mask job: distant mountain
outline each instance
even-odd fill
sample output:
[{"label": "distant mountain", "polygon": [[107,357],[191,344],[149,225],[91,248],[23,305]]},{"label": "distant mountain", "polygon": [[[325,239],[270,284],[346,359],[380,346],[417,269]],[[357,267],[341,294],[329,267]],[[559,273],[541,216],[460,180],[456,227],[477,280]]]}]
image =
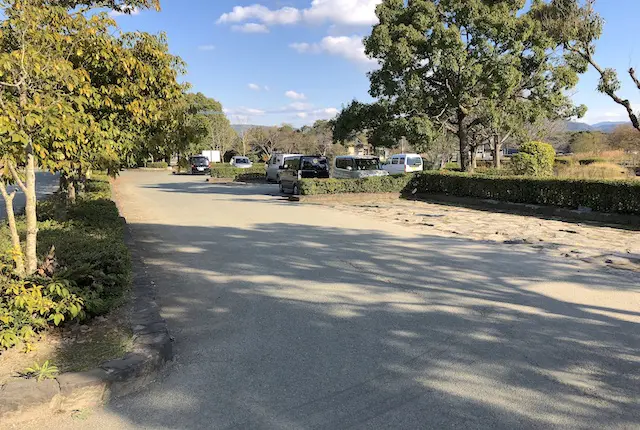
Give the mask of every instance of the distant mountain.
[{"label": "distant mountain", "polygon": [[594,131],[595,129],[590,125],[585,123],[579,122],[570,121],[566,121],[566,127],[567,131],[571,132],[575,132]]},{"label": "distant mountain", "polygon": [[621,125],[631,124],[627,121],[619,122],[601,122],[596,124],[590,125],[585,123],[572,121],[567,121],[566,123],[567,131],[572,132],[597,131],[605,133],[611,133],[616,128]]},{"label": "distant mountain", "polygon": [[614,129],[621,125],[626,125],[631,123],[628,121],[623,121],[621,122],[603,122],[595,124],[592,127],[596,129],[605,133],[610,133],[614,131]]}]

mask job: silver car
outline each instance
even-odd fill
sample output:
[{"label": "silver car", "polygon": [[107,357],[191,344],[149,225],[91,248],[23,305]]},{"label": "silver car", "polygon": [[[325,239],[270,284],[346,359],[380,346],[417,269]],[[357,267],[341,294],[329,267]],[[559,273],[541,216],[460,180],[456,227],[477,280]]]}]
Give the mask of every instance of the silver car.
[{"label": "silver car", "polygon": [[332,175],[333,178],[342,179],[354,179],[379,176],[387,176],[390,174],[387,171],[383,170],[380,164],[380,159],[377,157],[355,156],[339,156],[335,158]]}]

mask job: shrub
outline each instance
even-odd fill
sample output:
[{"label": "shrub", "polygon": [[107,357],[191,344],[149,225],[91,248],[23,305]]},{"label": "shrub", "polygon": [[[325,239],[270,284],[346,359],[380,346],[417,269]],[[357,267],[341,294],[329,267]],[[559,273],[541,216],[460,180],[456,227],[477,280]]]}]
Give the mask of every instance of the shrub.
[{"label": "shrub", "polygon": [[584,180],[576,180],[553,178],[511,177],[490,177],[451,172],[446,174],[430,172],[424,172],[413,177],[404,192],[411,193],[415,190],[420,193],[446,194],[461,197],[469,197],[519,203],[546,205],[573,208],[588,207],[596,211],[640,215],[640,181]]},{"label": "shrub", "polygon": [[494,177],[454,172],[446,173],[433,171],[411,175],[376,177],[355,180],[319,179],[305,179],[301,181],[300,191],[302,195],[313,195],[347,193],[401,192],[406,195],[417,194],[443,194],[461,197],[468,197],[518,203],[546,205],[571,208],[588,207],[596,211],[640,215],[640,181],[631,180],[623,181],[601,180],[575,180],[552,178],[540,178],[513,176],[507,177]]},{"label": "shrub", "polygon": [[[28,347],[30,339],[50,325],[59,325],[73,318],[83,318],[104,314],[123,302],[131,277],[131,264],[128,250],[123,240],[124,224],[114,203],[110,199],[110,186],[107,178],[98,175],[86,184],[86,192],[79,197],[76,205],[66,206],[65,198],[56,194],[40,203],[38,249],[47,251],[55,244],[55,255],[59,268],[52,278],[17,279],[13,275],[7,227],[0,229],[0,348],[8,348],[22,342]],[[24,230],[24,219],[19,219],[19,229]]]},{"label": "shrub", "polygon": [[546,143],[533,141],[523,144],[518,153],[513,156],[511,161],[512,163],[513,172],[520,175],[536,176],[537,177],[552,176],[555,157],[555,151],[551,145]]},{"label": "shrub", "polygon": [[476,168],[474,173],[477,175],[494,177],[513,176],[514,174],[512,168],[509,166],[503,168],[485,167],[480,167]]},{"label": "shrub", "polygon": [[146,163],[145,167],[148,168],[162,169],[166,169],[168,168],[168,164],[166,162],[162,161],[163,162],[152,162]]},{"label": "shrub", "polygon": [[265,173],[263,172],[261,173],[241,173],[237,174],[234,180],[238,182],[253,182],[264,181],[265,179]]},{"label": "shrub", "polygon": [[407,186],[413,175],[394,175],[392,176],[386,176],[357,179],[303,179],[300,183],[300,195],[306,195],[338,194],[343,193],[399,193]]},{"label": "shrub", "polygon": [[223,178],[236,179],[238,175],[245,174],[260,174],[264,176],[266,172],[265,168],[263,164],[259,164],[255,165],[250,168],[246,169],[242,169],[234,167],[228,164],[213,164],[211,170],[211,177],[216,178]]}]

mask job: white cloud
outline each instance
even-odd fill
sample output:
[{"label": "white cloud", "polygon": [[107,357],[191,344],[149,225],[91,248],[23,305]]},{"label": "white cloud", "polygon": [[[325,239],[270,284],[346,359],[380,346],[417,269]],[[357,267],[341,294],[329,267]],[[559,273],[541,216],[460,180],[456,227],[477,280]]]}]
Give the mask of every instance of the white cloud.
[{"label": "white cloud", "polygon": [[228,109],[228,108],[223,109],[223,113],[230,115],[247,115],[258,116],[265,115],[267,112],[263,110],[254,108],[242,107],[232,108]]},{"label": "white cloud", "polygon": [[198,45],[198,50],[203,51],[211,51],[215,50],[215,46],[213,45],[200,45],[199,47]]},{"label": "white cloud", "polygon": [[270,91],[270,87],[268,86],[264,86],[265,91]]},{"label": "white cloud", "polygon": [[365,53],[365,49],[362,41],[362,37],[358,36],[327,36],[318,43],[311,44],[307,43],[295,43],[288,45],[293,49],[300,53],[326,53],[332,55],[339,56],[353,62],[371,66],[377,64],[376,60],[368,58]]},{"label": "white cloud", "polygon": [[115,17],[121,16],[132,15],[132,16],[137,15],[140,13],[140,9],[137,7],[130,6],[124,5],[126,6],[122,6],[122,12],[117,11],[113,10],[109,13],[110,16]]},{"label": "white cloud", "polygon": [[284,7],[273,11],[264,5],[256,4],[244,7],[240,6],[234,7],[231,12],[225,13],[218,19],[217,23],[238,23],[253,20],[260,22],[266,25],[288,25],[303,22],[314,24],[328,22],[332,24],[356,26],[369,26],[378,22],[375,12],[376,7],[383,0],[313,0],[310,7],[305,9],[299,9],[291,7]]},{"label": "white cloud", "polygon": [[292,110],[301,111],[307,110],[313,107],[313,105],[309,103],[298,102],[294,102],[286,106],[283,110],[292,109]]},{"label": "white cloud", "polygon": [[289,122],[287,118],[294,122],[298,122],[303,119],[305,123],[312,123],[319,119],[330,119],[336,116],[340,111],[333,107],[316,109],[309,103],[295,102],[288,105],[278,108],[266,110],[246,107],[230,108],[225,108],[223,110],[231,122],[244,124],[253,123],[270,124],[275,125],[283,122]]},{"label": "white cloud", "polygon": [[290,90],[286,92],[285,91],[285,96],[291,99],[296,100],[305,100],[306,98],[305,94],[296,92],[297,91]]},{"label": "white cloud", "polygon": [[303,16],[304,20],[312,23],[323,22],[327,21],[334,24],[364,26],[370,26],[379,22],[378,21],[375,11],[376,6],[382,2],[382,0],[313,0],[311,8],[303,10]]},{"label": "white cloud", "polygon": [[248,86],[249,89],[256,91],[260,91],[261,87],[258,85],[253,83],[249,83]]},{"label": "white cloud", "polygon": [[248,23],[241,25],[235,25],[231,27],[233,31],[247,33],[269,33],[269,29],[266,25],[262,24],[254,23]]},{"label": "white cloud", "polygon": [[262,5],[257,4],[245,7],[239,6],[234,7],[232,11],[224,14],[218,19],[217,23],[238,23],[250,20],[255,20],[268,25],[273,25],[278,24],[282,25],[295,23],[300,21],[301,17],[301,13],[298,9],[290,7],[286,7],[276,10],[272,10]]}]

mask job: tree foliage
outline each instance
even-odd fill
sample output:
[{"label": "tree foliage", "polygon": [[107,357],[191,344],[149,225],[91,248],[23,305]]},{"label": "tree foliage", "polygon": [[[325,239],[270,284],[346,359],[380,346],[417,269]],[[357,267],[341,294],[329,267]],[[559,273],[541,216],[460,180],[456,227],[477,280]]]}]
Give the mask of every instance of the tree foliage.
[{"label": "tree foliage", "polygon": [[[613,101],[625,109],[634,128],[640,131],[640,116],[635,112],[629,99],[619,95],[622,86],[617,71],[612,68],[602,67],[597,61],[595,57],[596,50],[595,43],[602,35],[604,26],[604,19],[594,10],[595,0],[552,0],[546,3],[541,0],[536,0],[536,16],[543,24],[544,31],[561,45],[568,54],[567,58],[574,68],[580,72],[585,72],[590,64],[600,76],[598,91],[609,96]],[[634,68],[629,68],[628,74],[636,86],[640,91],[640,81]]]},{"label": "tree foliage", "polygon": [[118,33],[115,21],[99,8],[109,7],[128,14],[136,7],[159,7],[157,0],[116,1],[0,0],[3,17],[0,24],[0,150],[3,156],[2,189],[8,181],[16,182],[26,195],[26,212],[27,230],[25,260],[26,275],[33,273],[37,267],[36,239],[37,235],[35,187],[35,165],[51,171],[59,172],[75,181],[92,165],[99,163],[114,168],[124,154],[131,151],[144,131],[158,121],[168,105],[184,92],[176,80],[182,66],[181,60],[169,54],[165,37],[139,33]]},{"label": "tree foliage", "polygon": [[373,27],[372,34],[365,39],[366,54],[379,61],[380,67],[370,73],[370,95],[378,100],[368,105],[355,102],[345,109],[336,122],[337,137],[341,138],[356,130],[368,130],[376,145],[389,146],[405,135],[411,142],[419,141],[432,142],[446,131],[457,137],[463,167],[467,166],[472,134],[482,135],[512,130],[541,116],[566,117],[581,113],[574,109],[564,92],[577,84],[577,73],[555,50],[557,42],[542,30],[542,24],[534,12],[537,5],[531,10],[525,9],[525,0],[494,1],[480,0],[418,0],[407,2],[400,0],[384,0],[375,10],[380,22]]}]

